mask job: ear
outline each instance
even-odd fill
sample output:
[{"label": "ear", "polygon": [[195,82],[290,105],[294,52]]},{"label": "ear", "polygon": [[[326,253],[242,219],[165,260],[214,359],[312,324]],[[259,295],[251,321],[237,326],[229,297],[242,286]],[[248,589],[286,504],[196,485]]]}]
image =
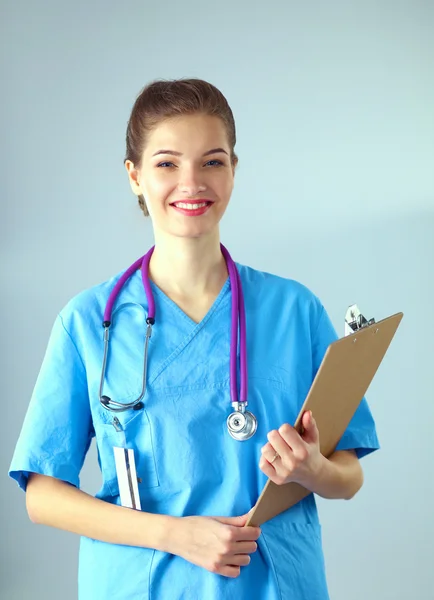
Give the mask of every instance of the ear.
[{"label": "ear", "polygon": [[131,188],[134,194],[138,196],[143,194],[140,183],[139,178],[139,171],[135,168],[133,163],[129,160],[125,160],[125,167],[127,171]]},{"label": "ear", "polygon": [[232,162],[232,169],[233,177],[235,177],[236,170],[238,163],[238,159],[239,158],[235,157]]}]

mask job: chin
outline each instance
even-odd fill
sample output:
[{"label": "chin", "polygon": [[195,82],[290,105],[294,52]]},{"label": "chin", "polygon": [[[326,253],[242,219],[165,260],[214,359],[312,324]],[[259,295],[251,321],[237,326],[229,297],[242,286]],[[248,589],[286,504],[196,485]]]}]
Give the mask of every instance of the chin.
[{"label": "chin", "polygon": [[210,235],[212,233],[213,233],[218,225],[215,225],[211,227],[191,227],[193,226],[182,228],[174,228],[168,232],[172,235],[176,237],[183,238],[188,238],[195,239]]}]

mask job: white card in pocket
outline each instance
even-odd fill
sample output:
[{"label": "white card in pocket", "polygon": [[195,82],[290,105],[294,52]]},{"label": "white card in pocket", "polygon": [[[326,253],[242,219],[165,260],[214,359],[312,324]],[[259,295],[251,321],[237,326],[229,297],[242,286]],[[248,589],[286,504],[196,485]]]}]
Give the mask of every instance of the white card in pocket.
[{"label": "white card in pocket", "polygon": [[127,449],[118,447],[114,447],[114,452],[117,476],[120,494],[121,505],[125,507],[141,510],[140,498],[139,496],[137,476],[135,464],[134,453],[133,449]]}]

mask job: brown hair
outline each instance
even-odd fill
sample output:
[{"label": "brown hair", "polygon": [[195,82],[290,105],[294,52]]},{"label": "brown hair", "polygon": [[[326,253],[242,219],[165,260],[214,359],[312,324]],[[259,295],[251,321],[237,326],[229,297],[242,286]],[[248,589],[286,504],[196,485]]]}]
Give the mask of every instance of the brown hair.
[{"label": "brown hair", "polygon": [[[215,86],[201,79],[180,79],[176,80],[157,80],[144,87],[136,99],[129,119],[126,134],[126,153],[124,161],[130,160],[136,168],[140,169],[142,155],[146,144],[147,136],[160,122],[168,118],[199,113],[218,117],[222,120],[227,132],[229,144],[231,148],[231,160],[233,164],[238,160],[234,150],[236,142],[236,129],[232,111],[225,97]],[[149,216],[143,195],[138,195],[138,202],[145,215]]]}]

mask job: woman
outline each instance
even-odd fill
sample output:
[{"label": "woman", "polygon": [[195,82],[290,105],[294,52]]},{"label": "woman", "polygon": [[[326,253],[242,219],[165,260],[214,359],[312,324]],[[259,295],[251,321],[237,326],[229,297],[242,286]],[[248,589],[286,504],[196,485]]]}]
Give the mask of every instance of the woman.
[{"label": "woman", "polygon": [[[151,215],[156,245],[144,261],[138,261],[113,301],[113,289],[121,274],[73,298],[57,317],[9,473],[26,492],[30,520],[81,534],[79,594],[83,600],[153,598],[158,599],[319,600],[328,599],[318,517],[313,494],[259,528],[245,526],[248,512],[255,503],[268,477],[280,485],[293,480],[325,498],[351,498],[361,487],[363,477],[358,458],[378,448],[374,422],[364,399],[334,454],[328,460],[320,455],[318,430],[310,412],[303,415],[303,438],[292,427],[328,345],[337,337],[320,301],[301,284],[233,263],[220,243],[219,224],[231,197],[236,166],[234,118],[225,97],[213,86],[201,80],[154,81],[138,95],[128,124],[126,166],[130,184],[145,215]],[[229,376],[231,337],[238,328],[236,305],[242,311],[243,297],[236,294],[238,283],[243,293],[247,325],[248,409],[238,402],[237,380]],[[97,445],[104,485],[94,499],[79,489],[79,473],[93,436]],[[227,430],[228,414],[238,408],[248,424],[245,440]],[[111,339],[102,378],[101,371],[104,360],[102,319]],[[144,395],[141,399],[144,342],[148,341]],[[242,358],[242,312],[240,318],[240,353]],[[132,408],[115,412],[124,403]],[[111,293],[112,311],[106,308]],[[119,497],[128,495],[131,505]],[[244,377],[242,364],[237,379]]]}]

